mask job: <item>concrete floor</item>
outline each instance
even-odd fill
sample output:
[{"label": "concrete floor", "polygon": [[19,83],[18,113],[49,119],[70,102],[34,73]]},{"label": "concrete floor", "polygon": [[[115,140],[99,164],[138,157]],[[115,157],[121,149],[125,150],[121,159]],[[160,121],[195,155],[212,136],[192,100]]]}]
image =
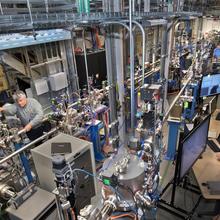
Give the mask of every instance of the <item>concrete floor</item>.
[{"label": "concrete floor", "polygon": [[[177,187],[175,200],[176,206],[186,210],[189,211],[193,208],[199,197],[198,195],[190,191],[184,189],[180,187]],[[202,199],[199,204],[192,218],[192,220],[204,219],[205,220],[210,220],[213,218],[205,216],[203,217],[198,217],[198,213],[202,211],[211,211],[214,209],[215,201],[209,201]],[[178,220],[182,218],[180,218],[168,212],[161,209],[158,209],[157,216],[157,220]],[[163,184],[161,188],[163,189],[168,182],[170,181],[173,176],[174,172],[174,166],[175,165],[171,164],[164,179]],[[162,198],[168,202],[170,201],[171,197],[172,188],[170,187],[167,191]],[[160,170],[162,177],[168,163],[167,161],[163,161],[161,164],[161,170]],[[194,177],[193,173],[190,173],[190,182],[194,184],[195,185],[197,185],[196,181]]]}]

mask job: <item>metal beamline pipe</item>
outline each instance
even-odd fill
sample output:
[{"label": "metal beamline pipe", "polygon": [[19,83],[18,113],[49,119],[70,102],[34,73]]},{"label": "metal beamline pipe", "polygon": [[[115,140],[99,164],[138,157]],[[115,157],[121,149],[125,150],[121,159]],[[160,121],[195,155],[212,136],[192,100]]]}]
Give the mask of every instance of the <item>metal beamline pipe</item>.
[{"label": "metal beamline pipe", "polygon": [[18,150],[14,152],[8,156],[1,160],[0,159],[0,164],[5,163],[7,161],[20,153],[21,153],[29,148],[33,145],[37,143],[50,135],[56,132],[57,130],[58,132],[58,128],[55,128],[53,129],[47,133],[38,138],[30,143],[26,145]]},{"label": "metal beamline pipe", "polygon": [[163,119],[162,123],[163,125],[168,118],[170,113],[170,112],[174,106],[177,101],[180,97],[189,83],[192,79],[194,74],[191,74],[185,83],[185,84],[180,91],[176,97],[173,101],[168,110]]},{"label": "metal beamline pipe", "polygon": [[[24,129],[20,130],[19,130],[17,134],[15,134],[19,136],[20,135],[26,133],[26,130]],[[43,122],[47,121],[48,119],[48,115],[45,115],[45,116],[42,121]],[[11,134],[10,139],[11,139],[16,135],[12,135]]]},{"label": "metal beamline pipe", "polygon": [[146,44],[146,38],[145,31],[142,25],[138,22],[134,20],[133,23],[135,23],[140,29],[142,33],[143,42],[142,49],[142,85],[144,85],[145,73],[145,55],[146,47],[145,42]]},{"label": "metal beamline pipe", "polygon": [[[157,66],[155,69],[148,72],[144,75],[144,79],[154,74],[160,70],[159,66],[158,68]],[[143,79],[139,79],[138,82],[139,82]],[[140,86],[137,87],[140,88]]]},{"label": "metal beamline pipe", "polygon": [[[144,74],[144,78],[146,78],[155,73],[159,71],[161,69],[158,67],[154,68],[156,69],[152,69]],[[142,76],[135,76],[135,82],[137,79],[139,84],[142,80]],[[130,79],[129,79],[126,81],[130,83]]]},{"label": "metal beamline pipe", "polygon": [[[145,46],[146,40],[146,36],[145,31],[142,25],[138,22],[134,20],[133,19],[132,23],[136,24],[140,29],[142,33],[142,39],[143,43],[142,48],[142,85],[144,85],[145,73],[145,59],[146,45]],[[128,22],[126,19],[125,22]]]}]

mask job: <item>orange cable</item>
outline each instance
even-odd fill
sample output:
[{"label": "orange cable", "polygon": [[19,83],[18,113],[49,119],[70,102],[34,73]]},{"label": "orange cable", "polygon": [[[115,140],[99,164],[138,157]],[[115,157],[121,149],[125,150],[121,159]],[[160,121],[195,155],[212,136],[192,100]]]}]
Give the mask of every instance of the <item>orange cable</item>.
[{"label": "orange cable", "polygon": [[113,216],[110,218],[111,220],[120,218],[125,217],[130,217],[135,220],[136,220],[136,215],[130,214],[120,214],[122,215],[114,216]]}]

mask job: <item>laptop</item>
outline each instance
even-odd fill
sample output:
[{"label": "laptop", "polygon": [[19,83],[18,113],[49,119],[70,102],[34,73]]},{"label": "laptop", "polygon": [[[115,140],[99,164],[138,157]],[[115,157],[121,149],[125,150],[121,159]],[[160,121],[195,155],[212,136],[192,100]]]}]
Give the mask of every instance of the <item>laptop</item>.
[{"label": "laptop", "polygon": [[64,155],[70,153],[72,153],[71,144],[70,142],[53,142],[55,143],[51,143],[51,155],[55,155],[59,154]]}]

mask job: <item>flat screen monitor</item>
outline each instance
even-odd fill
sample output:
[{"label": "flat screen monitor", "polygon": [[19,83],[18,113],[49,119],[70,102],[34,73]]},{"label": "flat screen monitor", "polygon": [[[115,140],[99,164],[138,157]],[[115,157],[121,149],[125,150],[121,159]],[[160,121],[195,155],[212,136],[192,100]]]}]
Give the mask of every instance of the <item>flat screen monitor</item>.
[{"label": "flat screen monitor", "polygon": [[204,97],[209,96],[220,94],[220,74],[214,74],[210,75],[207,75],[203,76],[201,84],[200,95],[200,97]]},{"label": "flat screen monitor", "polygon": [[179,181],[184,177],[197,160],[204,151],[205,150],[208,136],[209,124],[210,119],[210,115],[209,115],[197,126],[191,131],[181,143],[182,148],[181,157],[180,169],[179,176]]}]

